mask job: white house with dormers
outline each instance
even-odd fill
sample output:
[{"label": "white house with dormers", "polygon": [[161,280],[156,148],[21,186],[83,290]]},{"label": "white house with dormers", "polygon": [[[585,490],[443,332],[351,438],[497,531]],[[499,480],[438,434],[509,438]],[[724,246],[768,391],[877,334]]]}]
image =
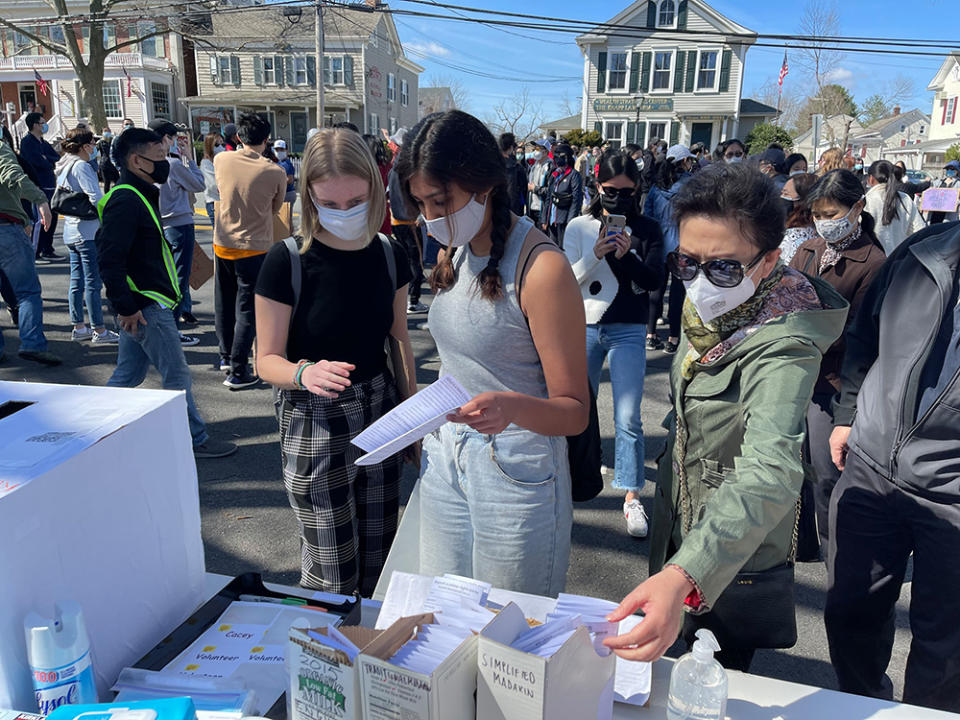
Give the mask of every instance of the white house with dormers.
[{"label": "white house with dormers", "polygon": [[744,62],[747,50],[756,40],[756,33],[722,15],[701,0],[637,0],[614,18],[575,39],[584,56],[584,86],[581,125],[583,129],[595,129],[614,145],[634,142],[645,146],[654,137],[668,140],[669,144],[703,142],[711,149],[724,140],[745,134],[741,121],[741,98]]}]

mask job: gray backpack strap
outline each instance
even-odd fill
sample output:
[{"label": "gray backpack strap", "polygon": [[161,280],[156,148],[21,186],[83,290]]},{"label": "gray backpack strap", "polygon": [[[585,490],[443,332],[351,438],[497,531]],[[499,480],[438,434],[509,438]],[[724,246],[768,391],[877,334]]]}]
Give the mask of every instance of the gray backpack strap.
[{"label": "gray backpack strap", "polygon": [[395,293],[397,289],[397,274],[396,259],[391,242],[387,236],[382,233],[377,233],[381,242],[391,282],[391,290]]},{"label": "gray backpack strap", "polygon": [[296,238],[291,236],[284,239],[283,241],[287,248],[290,257],[291,275],[291,284],[294,296],[294,300],[291,313],[290,321],[292,326],[294,316],[298,306],[301,293],[302,279],[301,262],[299,246]]}]

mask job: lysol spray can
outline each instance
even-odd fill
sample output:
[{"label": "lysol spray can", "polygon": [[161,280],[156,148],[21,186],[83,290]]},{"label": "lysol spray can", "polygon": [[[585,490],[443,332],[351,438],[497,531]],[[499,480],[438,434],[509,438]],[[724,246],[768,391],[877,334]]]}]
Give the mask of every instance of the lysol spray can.
[{"label": "lysol spray can", "polygon": [[77,603],[65,601],[56,604],[53,618],[43,617],[36,613],[29,613],[24,621],[27,651],[38,708],[41,715],[47,715],[62,704],[92,704],[98,701],[90,653],[90,645],[81,608]]}]

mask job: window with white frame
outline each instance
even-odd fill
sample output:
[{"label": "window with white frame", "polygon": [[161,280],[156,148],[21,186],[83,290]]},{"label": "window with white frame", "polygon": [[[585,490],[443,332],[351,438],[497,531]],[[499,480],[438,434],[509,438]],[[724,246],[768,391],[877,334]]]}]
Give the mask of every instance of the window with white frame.
[{"label": "window with white frame", "polygon": [[[165,50],[164,35],[160,34],[145,39],[140,43],[141,51],[145,56],[157,58],[162,58],[166,57]],[[150,21],[142,21],[137,23],[136,30],[138,37],[143,37],[157,31],[157,25]]]},{"label": "window with white frame", "polygon": [[651,92],[672,90],[672,78],[674,50],[654,51],[654,56],[653,69],[651,81]]},{"label": "window with white frame", "polygon": [[151,100],[154,118],[171,119],[169,86],[162,84],[150,82]]},{"label": "window with white frame", "polygon": [[120,80],[103,80],[102,95],[106,117],[110,119],[119,119],[123,118],[123,114],[120,84]]},{"label": "window with white frame", "polygon": [[344,74],[344,60],[343,56],[332,56],[327,59],[329,66],[329,73],[327,79],[328,84],[337,85],[342,85],[345,83]]},{"label": "window with white frame", "polygon": [[609,90],[621,90],[626,89],[627,75],[627,52],[617,52],[609,54],[609,64],[607,80],[607,86]]},{"label": "window with white frame", "polygon": [[697,80],[696,91],[716,90],[718,86],[718,68],[719,50],[698,50]]},{"label": "window with white frame", "polygon": [[65,45],[65,37],[63,27],[59,25],[53,25],[49,27],[50,34],[50,38],[52,42],[62,45]]},{"label": "window with white frame", "polygon": [[925,128],[925,126],[924,125],[920,125],[919,128],[919,134],[924,134]]},{"label": "window with white frame", "polygon": [[380,124],[379,115],[376,113],[370,113],[370,125],[369,130],[370,134],[378,134],[380,130]]},{"label": "window with white frame", "polygon": [[615,122],[609,122],[605,123],[604,140],[609,143],[614,148],[620,148],[622,144],[623,134],[623,123],[619,121]]},{"label": "window with white frame", "polygon": [[409,86],[407,80],[400,80],[400,91],[401,105],[404,107],[408,106],[409,102]]},{"label": "window with white frame", "polygon": [[667,134],[669,129],[669,122],[650,122],[648,126],[648,132],[647,145],[655,138],[659,140],[667,140],[668,138]]},{"label": "window with white frame", "polygon": [[674,0],[661,0],[657,14],[657,27],[660,28],[668,27],[673,28],[676,24],[676,5]]},{"label": "window with white frame", "polygon": [[293,57],[294,65],[294,81],[296,85],[308,85],[307,58],[302,56]]},{"label": "window with white frame", "polygon": [[277,69],[275,65],[275,56],[265,56],[261,58],[262,68],[262,80],[264,85],[273,85],[277,84]]},{"label": "window with white frame", "polygon": [[223,84],[230,84],[233,82],[231,65],[231,58],[228,56],[217,56],[219,82]]},{"label": "window with white frame", "polygon": [[396,99],[396,78],[393,73],[389,73],[387,77],[387,100],[390,102],[394,102]]},{"label": "window with white frame", "polygon": [[[105,48],[108,49],[116,45],[116,29],[115,25],[105,23],[103,27],[103,43]],[[62,27],[60,30],[60,35],[62,38]],[[51,38],[53,34],[52,27],[51,29]]]}]

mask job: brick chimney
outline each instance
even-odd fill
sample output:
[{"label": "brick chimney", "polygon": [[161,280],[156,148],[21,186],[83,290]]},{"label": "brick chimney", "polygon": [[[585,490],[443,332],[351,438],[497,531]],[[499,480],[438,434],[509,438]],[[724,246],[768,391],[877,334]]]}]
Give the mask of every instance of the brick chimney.
[{"label": "brick chimney", "polygon": [[901,108],[899,105],[895,105],[893,109],[893,116],[897,116],[901,114]]}]

